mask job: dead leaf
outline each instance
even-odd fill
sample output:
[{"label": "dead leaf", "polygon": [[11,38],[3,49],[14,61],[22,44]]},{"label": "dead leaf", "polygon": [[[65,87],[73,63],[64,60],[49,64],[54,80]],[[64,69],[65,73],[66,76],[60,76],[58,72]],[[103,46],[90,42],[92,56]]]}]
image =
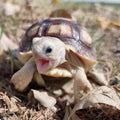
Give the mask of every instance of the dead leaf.
[{"label": "dead leaf", "polygon": [[6,16],[10,16],[14,15],[14,14],[19,12],[20,10],[20,6],[12,3],[12,2],[7,1],[7,2],[4,3],[3,8],[4,13]]},{"label": "dead leaf", "polygon": [[89,76],[92,80],[100,85],[108,85],[108,81],[104,74],[102,72],[98,71],[97,71],[94,69],[93,69],[89,71],[87,75],[88,75],[88,78]]},{"label": "dead leaf", "polygon": [[0,40],[0,54],[2,54],[4,50],[5,51],[6,51],[10,49],[11,50],[13,50],[18,49],[18,45],[11,40],[3,33]]},{"label": "dead leaf", "polygon": [[97,20],[100,25],[102,29],[111,29],[113,27],[120,27],[120,21],[116,22],[118,21],[112,21],[103,17],[98,17]]},{"label": "dead leaf", "polygon": [[50,95],[45,91],[40,91],[31,89],[31,90],[28,95],[28,99],[30,100],[33,99],[31,100],[35,99],[36,100],[45,107],[53,107],[56,103],[56,99]]},{"label": "dead leaf", "polygon": [[50,17],[59,17],[72,18],[71,14],[66,10],[64,9],[58,9],[54,11],[50,14]]},{"label": "dead leaf", "polygon": [[97,20],[99,23],[102,29],[107,29],[109,27],[110,23],[110,21],[106,20],[104,20],[106,19],[102,17],[98,17]]},{"label": "dead leaf", "polygon": [[61,0],[51,0],[52,4],[58,4],[60,1]]},{"label": "dead leaf", "polygon": [[19,109],[17,105],[16,106],[17,100],[13,97],[9,98],[6,94],[2,93],[0,93],[2,97],[2,99],[5,103],[7,106],[9,111],[12,112],[17,112]]},{"label": "dead leaf", "polygon": [[97,104],[101,103],[106,104],[111,106],[116,107],[116,109],[120,110],[120,97],[118,95],[116,90],[111,87],[103,86],[100,87],[90,91],[89,93],[85,95],[80,99],[78,103],[76,103],[69,117],[69,120],[70,120],[70,118],[74,115],[77,110],[84,109],[89,107],[93,107]]},{"label": "dead leaf", "polygon": [[75,21],[76,21],[76,20],[68,10],[62,9],[58,9],[52,12],[51,13],[49,17],[61,17],[71,19]]}]

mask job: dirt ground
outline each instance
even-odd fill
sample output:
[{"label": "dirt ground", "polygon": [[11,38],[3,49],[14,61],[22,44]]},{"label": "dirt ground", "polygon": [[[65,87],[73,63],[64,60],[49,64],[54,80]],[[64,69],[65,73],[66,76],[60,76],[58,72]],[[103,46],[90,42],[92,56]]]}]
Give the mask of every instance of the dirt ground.
[{"label": "dirt ground", "polygon": [[[4,32],[11,40],[17,44],[20,42],[25,31],[31,24],[35,22],[49,17],[50,13],[54,10],[61,8],[66,9],[73,15],[76,20],[87,28],[93,40],[93,43],[96,50],[96,57],[98,61],[98,69],[102,69],[102,70],[109,79],[110,84],[114,84],[119,83],[120,79],[120,5],[115,5],[93,4],[88,4],[64,3],[61,2],[53,3],[49,1],[39,2],[40,1],[35,2],[26,0],[26,2],[16,2],[21,8],[20,12],[8,17],[3,11],[2,7],[0,7],[0,27]],[[14,59],[15,58],[11,57],[10,51],[3,53],[0,57],[0,120],[63,120],[64,115],[65,111],[65,102],[58,102],[55,108],[46,108],[36,103],[29,102],[27,98],[27,92],[20,93],[14,89],[10,82],[11,77],[16,70],[14,63]],[[90,109],[82,110],[77,113],[82,120],[120,120],[120,112],[118,111],[112,113],[108,111],[106,115],[107,108],[103,109],[95,109],[94,108]],[[5,4],[4,1],[0,1],[0,6],[3,6]],[[98,115],[99,112],[99,117]]]}]

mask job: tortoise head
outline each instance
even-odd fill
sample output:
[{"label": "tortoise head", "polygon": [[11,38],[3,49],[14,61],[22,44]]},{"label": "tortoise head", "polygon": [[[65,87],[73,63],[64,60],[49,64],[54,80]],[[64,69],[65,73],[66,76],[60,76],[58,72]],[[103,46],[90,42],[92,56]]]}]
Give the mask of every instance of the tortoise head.
[{"label": "tortoise head", "polygon": [[64,61],[65,63],[65,53],[66,55],[65,49],[65,45],[60,39],[53,37],[37,37],[33,38],[33,45],[32,52],[33,50],[33,55],[37,69],[40,74],[44,73],[48,71],[53,68],[54,68],[59,65],[63,63]]}]

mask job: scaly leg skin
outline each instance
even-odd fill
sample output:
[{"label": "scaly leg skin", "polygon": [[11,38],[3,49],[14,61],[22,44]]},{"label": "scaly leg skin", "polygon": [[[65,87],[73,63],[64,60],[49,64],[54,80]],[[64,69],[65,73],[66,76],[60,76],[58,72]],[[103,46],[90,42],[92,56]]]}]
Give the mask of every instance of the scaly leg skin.
[{"label": "scaly leg skin", "polygon": [[82,96],[83,94],[87,93],[93,89],[91,84],[87,78],[84,68],[80,67],[79,67],[75,73],[74,80],[74,86],[73,86],[75,98],[75,102],[78,102]]},{"label": "scaly leg skin", "polygon": [[11,79],[12,84],[16,87],[14,88],[21,92],[24,91],[31,81],[32,81],[33,75],[35,71],[35,64],[33,58],[30,58],[21,69],[14,74]]},{"label": "scaly leg skin", "polygon": [[36,73],[35,71],[33,79],[37,82],[38,85],[45,87],[46,85],[44,80],[41,75],[41,73],[40,75],[37,71]]}]

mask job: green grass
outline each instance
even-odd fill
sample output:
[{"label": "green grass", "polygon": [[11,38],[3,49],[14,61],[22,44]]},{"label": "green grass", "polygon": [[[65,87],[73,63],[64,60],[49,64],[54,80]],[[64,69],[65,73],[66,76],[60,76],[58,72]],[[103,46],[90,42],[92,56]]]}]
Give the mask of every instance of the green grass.
[{"label": "green grass", "polygon": [[80,7],[81,8],[85,8],[93,5],[94,7],[95,4],[99,4],[103,6],[107,6],[112,7],[118,9],[120,9],[120,4],[116,4],[102,3],[91,3],[85,2],[87,3],[83,2],[74,2],[70,1],[68,2],[64,2],[60,3],[62,4],[62,7],[66,8],[66,6],[72,6],[72,8],[76,8]]},{"label": "green grass", "polygon": [[0,26],[0,41],[2,36],[4,29],[4,25],[2,23]]}]

